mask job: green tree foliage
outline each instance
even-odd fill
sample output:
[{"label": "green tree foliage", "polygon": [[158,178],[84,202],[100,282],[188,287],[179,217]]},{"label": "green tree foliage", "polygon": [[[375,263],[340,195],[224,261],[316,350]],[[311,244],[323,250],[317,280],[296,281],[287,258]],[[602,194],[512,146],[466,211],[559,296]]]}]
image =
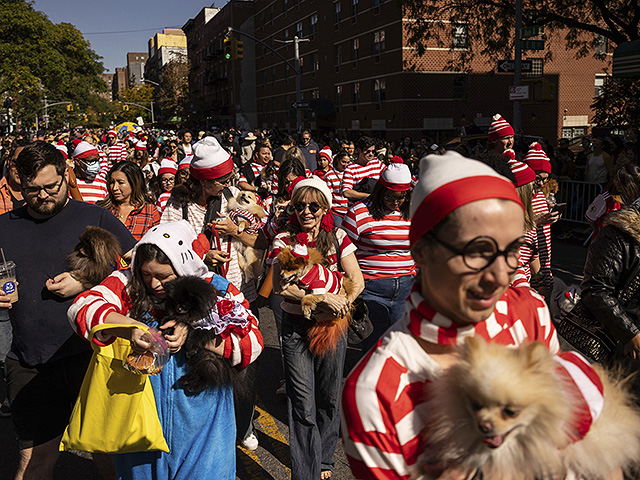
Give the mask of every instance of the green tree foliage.
[{"label": "green tree foliage", "polygon": [[[32,2],[24,0],[0,0],[0,97],[11,96],[17,100],[16,112],[18,119],[27,120],[30,124],[37,113],[42,113],[42,100],[45,96],[51,101],[70,101],[76,104],[76,111],[81,111],[94,102],[94,92],[105,92],[108,86],[96,76],[104,70],[99,56],[95,53],[79,31],[72,25],[67,23],[53,24],[45,14],[34,9]],[[63,106],[51,113],[65,110]]]},{"label": "green tree foliage", "polygon": [[[150,102],[153,101],[153,88],[149,85],[139,85],[135,86],[129,87],[119,92],[119,99],[123,107],[127,102],[141,105],[146,108],[150,108]],[[120,112],[124,121],[129,121],[136,122],[137,117],[142,117],[146,122],[150,123],[151,119],[151,113],[148,111],[135,105],[128,105],[128,110]]]},{"label": "green tree foliage", "polygon": [[166,119],[174,117],[184,118],[185,116],[188,99],[188,78],[190,67],[188,60],[174,60],[169,61],[163,68],[160,86],[157,96],[161,108]]},{"label": "green tree foliage", "polygon": [[[408,24],[409,43],[415,46],[419,55],[425,54],[427,43],[434,42],[441,47],[453,47],[450,40],[454,26],[458,25],[466,27],[468,41],[467,49],[457,50],[450,63],[450,68],[461,69],[467,68],[474,56],[480,55],[490,59],[509,58],[513,55],[515,36],[515,0],[398,0],[404,9],[404,17],[412,19]],[[538,25],[544,27],[545,36],[562,35],[568,49],[574,50],[578,57],[594,54],[603,36],[612,46],[640,38],[640,0],[617,0],[613,1],[591,0],[523,0],[523,22],[525,26]],[[547,50],[546,55],[550,56],[551,52]]]},{"label": "green tree foliage", "polygon": [[615,79],[608,76],[601,90],[600,96],[596,98],[591,106],[595,113],[593,122],[604,127],[616,127],[627,126],[636,129],[640,129],[640,104],[638,100],[640,97],[640,79],[625,78]]}]

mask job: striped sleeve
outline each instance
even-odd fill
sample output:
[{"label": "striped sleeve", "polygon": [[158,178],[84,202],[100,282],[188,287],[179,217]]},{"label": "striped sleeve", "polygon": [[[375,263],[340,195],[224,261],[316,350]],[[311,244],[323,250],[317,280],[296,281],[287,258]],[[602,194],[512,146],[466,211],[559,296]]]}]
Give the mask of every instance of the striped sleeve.
[{"label": "striped sleeve", "polygon": [[[76,333],[89,341],[91,340],[91,331],[96,325],[104,324],[107,316],[113,312],[126,314],[124,298],[126,285],[131,277],[130,270],[114,272],[98,285],[78,295],[68,311],[68,318]],[[102,332],[92,338],[95,345],[104,346],[113,342],[115,337]]]},{"label": "striped sleeve", "polygon": [[[542,225],[537,228],[537,237],[536,242],[538,249],[541,267],[541,277],[542,285],[549,287],[552,283],[553,277],[551,270],[551,227],[548,223],[547,225]],[[550,211],[543,192],[539,192],[534,195],[532,203],[533,211],[536,216],[544,215]]]},{"label": "striped sleeve", "polygon": [[246,335],[242,336],[232,333],[229,338],[225,343],[225,350],[223,356],[229,360],[231,365],[241,369],[244,368],[257,359],[264,347],[263,337],[259,329],[259,324],[258,320],[251,312],[249,303],[241,292],[230,282],[225,297],[236,301],[240,303],[247,309],[251,323],[251,329]]}]

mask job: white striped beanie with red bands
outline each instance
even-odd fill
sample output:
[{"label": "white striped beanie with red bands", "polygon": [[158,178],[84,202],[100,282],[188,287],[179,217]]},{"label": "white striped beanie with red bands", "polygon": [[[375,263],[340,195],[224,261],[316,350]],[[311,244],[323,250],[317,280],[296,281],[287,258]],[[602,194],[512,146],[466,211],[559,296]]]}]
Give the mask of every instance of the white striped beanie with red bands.
[{"label": "white striped beanie with red bands", "polygon": [[391,162],[387,167],[380,175],[379,182],[388,189],[394,191],[408,191],[411,187],[411,173],[409,167],[403,163],[402,157],[394,156]]},{"label": "white striped beanie with red bands", "polygon": [[147,142],[142,140],[140,140],[136,143],[135,144],[135,150],[139,150],[143,151],[147,150]]},{"label": "white striped beanie with red bands", "polygon": [[118,136],[118,135],[116,131],[114,130],[110,130],[107,132],[107,136],[114,136],[117,140]]},{"label": "white striped beanie with red bands", "polygon": [[195,178],[199,180],[213,180],[224,176],[232,172],[234,164],[231,156],[218,142],[214,137],[208,136],[195,143],[192,147],[193,154],[193,158],[190,165],[190,174]]},{"label": "white striped beanie with red bands", "polygon": [[68,150],[66,145],[58,143],[58,144],[55,145],[56,149],[57,149],[62,152],[63,155],[66,161],[68,158]]},{"label": "white striped beanie with red bands", "polygon": [[533,142],[530,146],[529,150],[524,158],[524,162],[532,168],[536,172],[540,171],[545,172],[551,174],[551,164],[549,159],[542,147],[538,142]]},{"label": "white striped beanie with red bands", "polygon": [[95,155],[99,155],[99,152],[96,147],[89,143],[85,141],[81,141],[75,148],[72,156],[76,159],[83,159]]},{"label": "white striped beanie with red bands", "polygon": [[177,166],[175,162],[171,159],[162,159],[160,165],[160,167],[158,172],[158,176],[160,176],[166,173],[174,174],[174,176],[177,172]]},{"label": "white striped beanie with red bands", "polygon": [[324,146],[317,155],[325,157],[330,163],[333,159],[333,154],[329,146]]},{"label": "white striped beanie with red bands", "polygon": [[448,215],[461,206],[477,201],[487,199],[504,199],[513,201],[523,208],[522,203],[513,183],[482,162],[466,158],[454,151],[448,151],[442,155],[431,154],[421,159],[419,178],[411,196],[410,213],[411,223],[409,236],[410,244],[413,245]]},{"label": "white striped beanie with red bands", "polygon": [[519,187],[535,181],[536,176],[534,171],[526,164],[515,159],[513,159],[508,162],[509,166],[516,179],[516,186]]},{"label": "white striped beanie with red bands", "polygon": [[489,127],[488,136],[488,140],[491,141],[496,140],[505,136],[514,135],[514,128],[499,114],[493,115],[493,120]]}]

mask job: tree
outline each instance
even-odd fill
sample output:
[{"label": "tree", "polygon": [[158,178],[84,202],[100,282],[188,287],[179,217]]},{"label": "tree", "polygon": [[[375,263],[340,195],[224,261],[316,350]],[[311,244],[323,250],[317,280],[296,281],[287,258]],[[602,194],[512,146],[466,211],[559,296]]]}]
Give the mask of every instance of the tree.
[{"label": "tree", "polygon": [[[467,43],[466,49],[458,49],[450,62],[449,68],[460,70],[468,68],[472,59],[478,55],[494,60],[501,58],[510,58],[514,49],[515,33],[515,0],[398,0],[405,10],[403,16],[412,19],[407,24],[410,45],[415,46],[419,55],[425,54],[427,43],[434,42],[441,47],[452,47],[452,43],[446,45],[443,39],[450,39],[454,28],[458,26],[466,29]],[[613,1],[597,0],[523,0],[524,25],[538,25],[544,27],[545,36],[563,35],[567,48],[575,51],[579,58],[597,51],[604,37],[613,47],[623,42],[640,39],[640,0],[617,0]],[[545,56],[549,57],[553,54],[548,49]]]},{"label": "tree", "polygon": [[159,90],[157,98],[161,108],[167,117],[178,117],[183,118],[187,110],[188,94],[188,78],[190,67],[189,61],[173,59],[163,67]]},{"label": "tree", "polygon": [[51,100],[70,101],[79,106],[75,111],[80,111],[91,103],[94,93],[106,91],[106,85],[97,75],[104,70],[99,56],[91,49],[89,44],[74,26],[67,23],[53,24],[44,13],[34,10],[32,2],[24,0],[0,0],[0,97],[10,96],[17,99],[18,107],[17,111],[18,119],[33,121],[34,115],[42,113],[42,100],[46,97]]},{"label": "tree", "polygon": [[636,129],[640,129],[640,105],[637,100],[640,99],[640,80],[627,78],[614,79],[608,75],[602,88],[599,96],[594,99],[594,103],[591,106],[595,113],[593,122],[604,127],[616,127],[627,126]]},{"label": "tree", "polygon": [[[135,86],[129,87],[119,93],[119,99],[123,106],[129,103],[133,103],[141,105],[146,108],[150,108],[150,104],[153,100],[153,88],[149,85],[139,85]],[[127,121],[136,121],[137,117],[142,117],[151,120],[151,113],[148,111],[135,105],[128,105],[128,110],[122,112],[122,117]]]}]

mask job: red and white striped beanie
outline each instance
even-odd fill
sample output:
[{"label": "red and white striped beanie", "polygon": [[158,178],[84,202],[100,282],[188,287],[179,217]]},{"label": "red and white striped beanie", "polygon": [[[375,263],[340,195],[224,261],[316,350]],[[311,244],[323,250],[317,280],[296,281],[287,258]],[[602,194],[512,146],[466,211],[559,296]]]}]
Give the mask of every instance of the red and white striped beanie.
[{"label": "red and white striped beanie", "polygon": [[118,135],[116,131],[114,130],[110,130],[107,132],[107,136],[112,135],[110,136],[114,136],[117,140],[118,136]]},{"label": "red and white striped beanie", "polygon": [[193,158],[193,155],[188,155],[183,158],[183,160],[179,163],[178,167],[178,171],[186,169],[189,169],[191,162]]},{"label": "red and white striped beanie", "polygon": [[499,114],[493,115],[493,120],[489,127],[488,136],[488,141],[496,140],[505,136],[514,135],[514,128]]},{"label": "red and white striped beanie", "polygon": [[329,146],[324,146],[320,151],[317,156],[322,156],[324,157],[331,163],[333,159],[333,154]]},{"label": "red and white striped beanie", "polygon": [[379,182],[388,189],[394,191],[408,191],[411,187],[411,173],[409,167],[405,165],[401,157],[397,156],[394,156],[391,163],[387,167],[380,175]]},{"label": "red and white striped beanie", "polygon": [[523,161],[532,168],[536,172],[540,171],[545,172],[551,174],[551,164],[549,159],[542,147],[538,142],[535,142],[530,145],[530,148],[525,157]]},{"label": "red and white striped beanie", "polygon": [[73,159],[83,159],[95,155],[99,155],[99,152],[95,146],[85,141],[80,141],[75,148],[73,154]]},{"label": "red and white striped beanie", "polygon": [[479,161],[466,158],[454,151],[448,151],[442,155],[431,154],[421,159],[419,178],[417,183],[413,190],[410,207],[411,223],[409,237],[411,246],[415,243],[448,215],[461,206],[477,201],[487,199],[504,199],[513,201],[522,207],[522,203],[512,182],[500,175],[492,168]]},{"label": "red and white striped beanie", "polygon": [[159,171],[158,172],[158,176],[160,176],[166,173],[174,174],[174,176],[177,172],[177,167],[175,162],[171,159],[162,159],[160,165]]},{"label": "red and white striped beanie", "polygon": [[140,140],[136,143],[135,144],[135,150],[139,150],[143,151],[147,150],[147,142],[142,140]]},{"label": "red and white striped beanie", "polygon": [[536,176],[534,171],[530,167],[524,163],[514,159],[513,160],[509,160],[508,164],[516,179],[516,186],[519,187],[535,181]]},{"label": "red and white striped beanie", "polygon": [[296,235],[296,243],[292,250],[292,254],[297,257],[309,258],[308,248],[307,243],[308,245],[308,236],[306,232],[301,232]]},{"label": "red and white striped beanie", "polygon": [[192,146],[193,156],[190,166],[190,174],[195,178],[199,180],[210,180],[222,177],[232,172],[234,164],[231,156],[226,150],[225,151],[214,137],[208,136],[197,142]]},{"label": "red and white striped beanie", "polygon": [[62,153],[66,161],[68,158],[68,150],[66,145],[58,143],[58,144],[55,145],[56,149],[60,150]]}]

